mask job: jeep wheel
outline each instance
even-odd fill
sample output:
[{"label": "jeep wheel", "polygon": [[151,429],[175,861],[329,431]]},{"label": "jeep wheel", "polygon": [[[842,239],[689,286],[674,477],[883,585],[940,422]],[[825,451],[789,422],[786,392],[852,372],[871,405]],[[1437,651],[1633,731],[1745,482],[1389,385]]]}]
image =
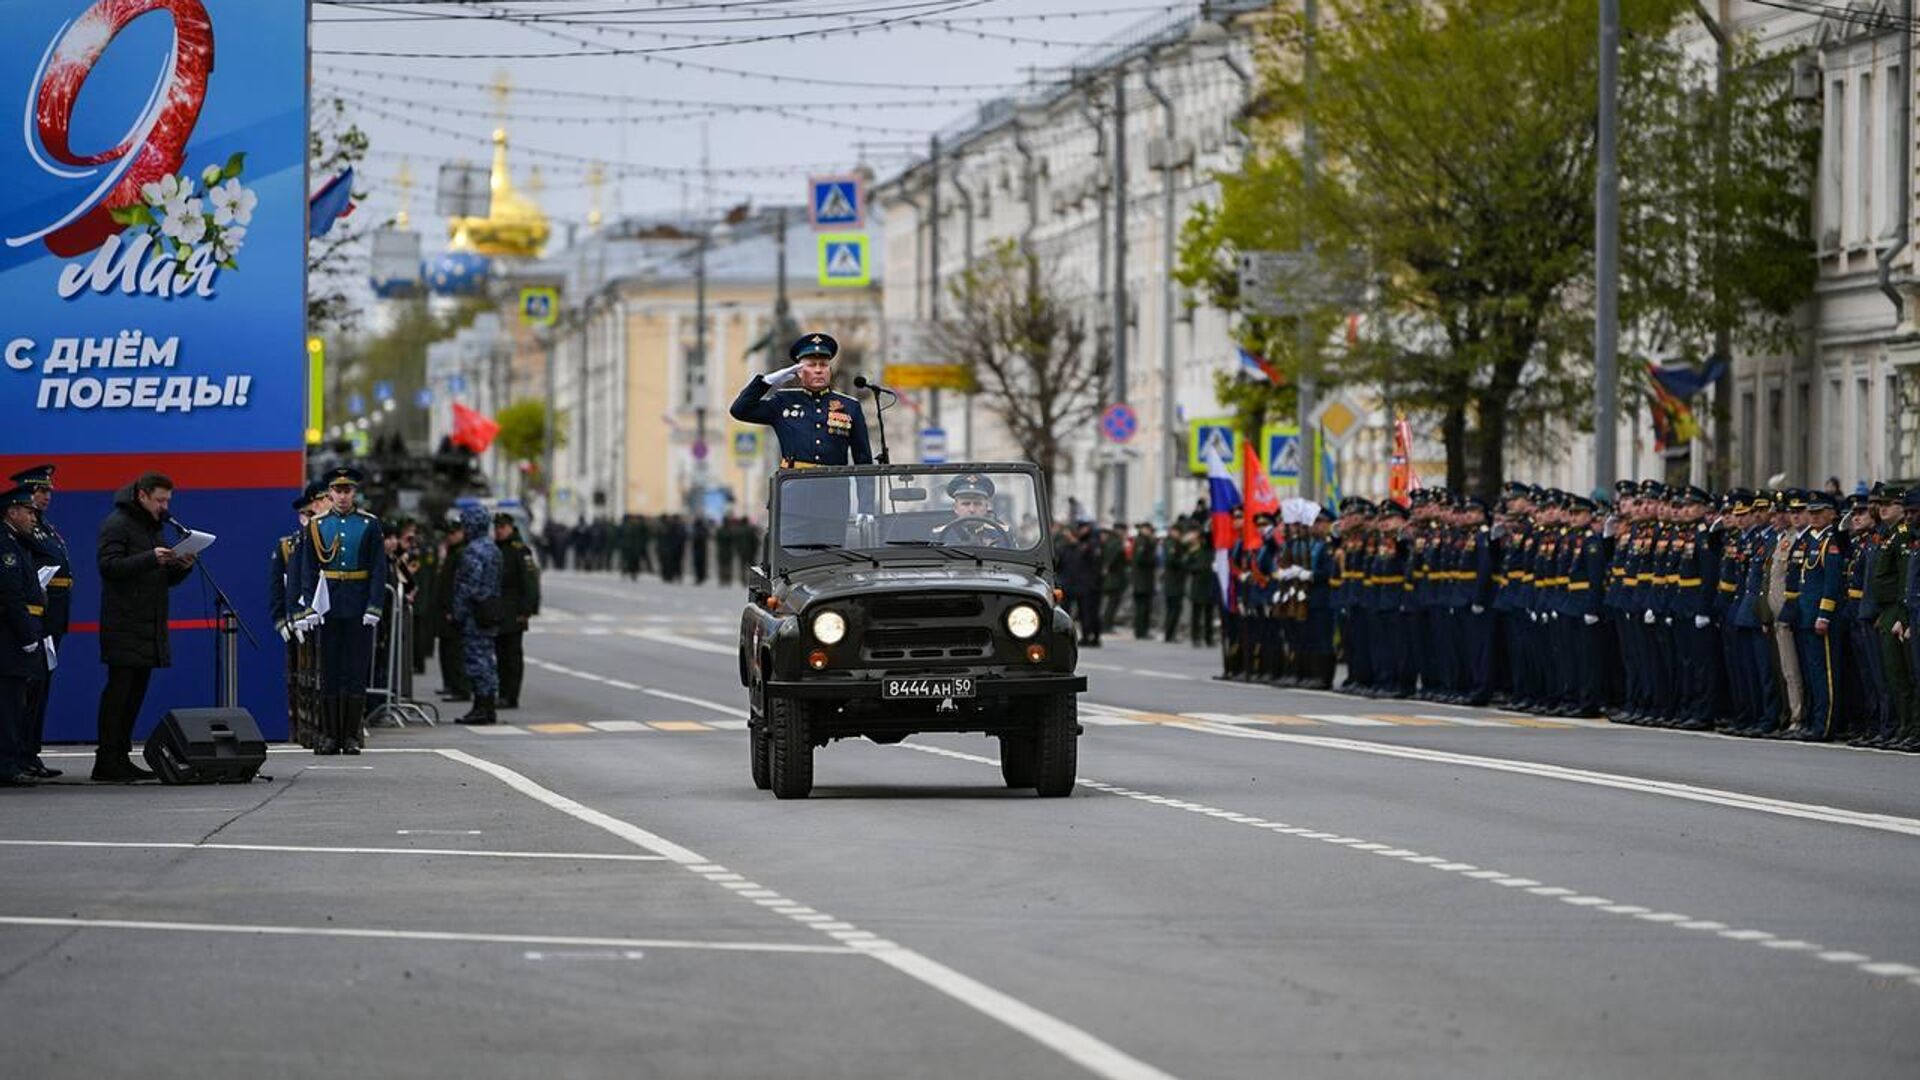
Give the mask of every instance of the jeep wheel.
[{"label": "jeep wheel", "polygon": [[1077,738],[1080,730],[1077,720],[1077,696],[1070,693],[1045,698],[1038,712],[1034,738],[1034,785],[1040,797],[1065,797],[1071,794],[1075,784],[1077,765]]},{"label": "jeep wheel", "polygon": [[767,790],[771,788],[771,750],[770,741],[766,733],[766,720],[761,717],[749,722],[750,739],[751,773],[756,789]]},{"label": "jeep wheel", "polygon": [[809,711],[801,700],[769,694],[765,702],[765,718],[769,742],[770,786],[777,799],[807,798],[813,785],[813,748],[808,721]]},{"label": "jeep wheel", "polygon": [[999,736],[1001,770],[1008,788],[1032,788],[1036,786],[1035,749],[1035,739],[1031,733],[1008,733]]}]

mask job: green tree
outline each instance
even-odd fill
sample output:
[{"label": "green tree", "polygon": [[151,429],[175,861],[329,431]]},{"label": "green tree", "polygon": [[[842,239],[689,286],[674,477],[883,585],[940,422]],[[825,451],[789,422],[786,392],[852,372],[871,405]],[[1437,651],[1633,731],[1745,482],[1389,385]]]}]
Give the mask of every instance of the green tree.
[{"label": "green tree", "polygon": [[[494,443],[507,459],[518,464],[522,496],[544,491],[547,483],[545,471],[545,450],[547,407],[545,401],[537,399],[519,399],[500,409],[493,419],[501,426]],[[565,410],[555,410],[553,445],[557,450],[566,445],[567,415]]]},{"label": "green tree", "polygon": [[1066,299],[1057,281],[1012,241],[1002,241],[970,265],[951,286],[952,312],[935,326],[929,348],[940,361],[965,367],[984,401],[1043,474],[1049,501],[1055,496],[1055,476],[1065,463],[1065,443],[1097,418],[1111,360],[1107,347],[1094,341],[1085,317]]},{"label": "green tree", "polygon": [[[1293,321],[1244,317],[1237,333],[1290,374],[1378,385],[1396,406],[1440,420],[1450,486],[1497,487],[1510,446],[1550,452],[1548,440],[1570,420],[1590,427],[1597,0],[1442,0],[1383,9],[1367,0],[1325,0],[1329,15],[1317,38],[1317,79],[1310,93],[1302,72],[1303,27],[1297,15],[1281,14],[1266,29],[1261,95],[1247,124],[1254,145],[1240,171],[1221,178],[1221,198],[1189,221],[1183,239],[1183,279],[1219,307],[1244,310],[1234,271],[1239,250],[1292,249],[1311,235],[1322,250],[1354,252],[1372,269],[1374,286],[1366,341],[1346,351],[1325,348],[1343,312],[1333,308],[1311,312],[1310,355],[1296,355]],[[1727,110],[1735,142],[1766,159],[1719,175],[1710,166],[1697,102],[1702,73],[1667,43],[1669,33],[1693,8],[1683,0],[1624,0],[1621,76],[1622,168],[1628,186],[1622,312],[1648,330],[1629,344],[1673,356],[1700,342],[1698,297],[1715,289],[1741,320],[1790,305],[1810,280],[1790,264],[1804,231],[1798,119],[1781,101],[1785,91],[1756,72],[1744,93],[1767,108]],[[1307,186],[1298,130],[1311,115],[1324,153],[1318,184]],[[1240,389],[1242,410],[1288,407],[1291,389]],[[1699,168],[1674,169],[1676,152]],[[1785,325],[1760,319],[1762,335]]]}]

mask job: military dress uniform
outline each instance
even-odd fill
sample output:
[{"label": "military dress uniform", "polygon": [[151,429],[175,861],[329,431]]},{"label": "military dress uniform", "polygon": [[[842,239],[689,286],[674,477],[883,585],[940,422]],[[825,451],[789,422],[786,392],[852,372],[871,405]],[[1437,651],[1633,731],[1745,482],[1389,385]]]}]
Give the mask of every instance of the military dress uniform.
[{"label": "military dress uniform", "polygon": [[1221,605],[1220,587],[1214,564],[1214,558],[1209,529],[1204,525],[1196,529],[1186,562],[1187,594],[1190,610],[1190,644],[1194,647],[1210,647],[1216,644]]},{"label": "military dress uniform", "polygon": [[[304,626],[296,626],[296,598],[304,580],[305,567],[301,564],[301,553],[309,549],[303,542],[305,523],[277,540],[270,554],[269,583],[269,615],[285,645],[286,681],[291,736],[300,746],[312,748],[317,731],[317,705],[318,675],[316,655],[317,643],[310,643]],[[292,509],[302,514],[327,492],[323,482],[310,482],[292,504]]]},{"label": "military dress uniform", "polygon": [[[384,606],[387,570],[380,520],[363,510],[343,511],[337,507],[309,522],[299,560],[303,580],[298,595],[298,619],[318,629],[321,678],[320,723],[314,749],[320,754],[359,753],[366,692],[372,669],[374,633]],[[358,470],[342,466],[328,475],[328,484],[359,486],[363,478]],[[325,611],[315,610],[323,587],[327,598]]]},{"label": "military dress uniform", "polygon": [[[873,463],[866,421],[857,398],[827,389],[813,391],[798,387],[774,388],[763,374],[755,374],[734,400],[729,411],[734,420],[771,426],[779,444],[782,469],[804,469],[824,466],[867,465]],[[802,514],[799,507],[788,507],[795,519],[788,524],[782,541],[843,544],[848,517],[843,486],[810,485],[828,490],[813,493],[813,504]],[[790,348],[790,358],[797,364],[811,358],[833,359],[839,349],[836,341],[828,335],[815,333],[802,338]],[[870,512],[871,492],[864,484],[860,489],[861,512]]]},{"label": "military dress uniform", "polygon": [[1857,745],[1884,734],[1891,711],[1890,695],[1873,629],[1876,612],[1866,594],[1866,586],[1879,555],[1879,537],[1872,527],[1869,495],[1859,494],[1849,499],[1849,519],[1855,527],[1848,532],[1851,541],[1844,569],[1844,591],[1837,623],[1830,628],[1837,633],[1844,627],[1847,660],[1841,714],[1850,741]]},{"label": "military dress uniform", "polygon": [[1175,641],[1184,615],[1189,579],[1189,565],[1194,556],[1194,551],[1185,533],[1177,529],[1170,529],[1164,547],[1162,592],[1164,599],[1163,640],[1168,643]]},{"label": "military dress uniform", "polygon": [[[42,621],[46,611],[46,599],[22,536],[9,527],[0,527],[0,787],[32,787],[40,777],[30,754],[30,718],[27,701],[28,687],[32,681],[44,679],[48,671],[44,647],[46,635]],[[32,506],[32,489],[20,485],[0,496],[0,510],[17,505]]]},{"label": "military dress uniform", "polygon": [[[1844,592],[1844,542],[1831,524],[1809,529],[1800,547],[1798,611],[1795,642],[1800,655],[1806,698],[1806,714],[1800,738],[1819,742],[1832,736],[1836,715],[1836,669],[1844,656],[1837,610]],[[1807,495],[1809,508],[1821,506],[1837,511],[1832,495],[1816,491]]]},{"label": "military dress uniform", "polygon": [[[539,567],[532,551],[515,528],[505,542],[499,543],[501,561],[500,591],[503,622],[494,635],[496,663],[499,684],[497,708],[517,708],[524,679],[524,635],[540,605]],[[515,525],[511,515],[501,514],[494,517],[494,524]]]},{"label": "military dress uniform", "polygon": [[[1920,723],[1916,722],[1915,690],[1907,646],[1894,632],[1894,626],[1909,627],[1903,590],[1907,569],[1912,563],[1915,549],[1920,546],[1920,534],[1904,516],[1900,522],[1882,525],[1878,556],[1873,565],[1868,585],[1868,599],[1876,611],[1874,628],[1884,677],[1888,687],[1890,720],[1882,736],[1873,741],[1882,748],[1920,733]],[[1920,503],[1920,490],[1912,493],[1882,485],[1876,494],[1885,502]],[[1909,506],[1907,514],[1919,508]]]},{"label": "military dress uniform", "polygon": [[[42,511],[36,509],[34,529],[20,540],[27,551],[37,576],[42,569],[51,567],[54,573],[45,586],[45,613],[42,619],[42,632],[54,642],[56,658],[69,628],[73,575],[68,547],[63,537]],[[53,672],[49,669],[43,677],[30,681],[27,692],[28,730],[27,754],[31,772],[42,779],[62,775],[63,770],[48,768],[40,758]],[[37,488],[53,489],[54,464],[46,464],[17,472],[10,479],[32,491]]]}]

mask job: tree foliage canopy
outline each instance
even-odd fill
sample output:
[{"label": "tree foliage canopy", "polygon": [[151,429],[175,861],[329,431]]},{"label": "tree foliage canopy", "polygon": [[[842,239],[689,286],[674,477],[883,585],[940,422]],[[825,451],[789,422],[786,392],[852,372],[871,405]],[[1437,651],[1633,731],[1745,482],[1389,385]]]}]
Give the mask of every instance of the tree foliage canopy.
[{"label": "tree foliage canopy", "polygon": [[[1439,420],[1448,455],[1448,484],[1491,490],[1500,482],[1510,443],[1541,451],[1569,419],[1590,426],[1597,72],[1597,0],[1449,0],[1384,6],[1371,0],[1325,0],[1311,85],[1302,62],[1304,27],[1297,15],[1278,15],[1265,29],[1260,97],[1247,124],[1253,145],[1241,170],[1221,177],[1221,198],[1188,221],[1183,238],[1182,279],[1220,307],[1241,312],[1241,343],[1265,354],[1287,374],[1377,385],[1396,406]],[[1749,339],[1776,338],[1789,329],[1785,316],[1810,291],[1813,269],[1806,233],[1807,134],[1778,64],[1744,67],[1722,110],[1711,94],[1712,74],[1671,46],[1671,31],[1694,11],[1688,0],[1623,0],[1620,124],[1623,186],[1622,311],[1635,330],[1628,344],[1660,357],[1696,357],[1712,326],[1734,321]],[[1310,314],[1309,356],[1296,355],[1294,320],[1247,315],[1234,268],[1240,250],[1298,249],[1307,236],[1323,251],[1351,252],[1370,268],[1373,285],[1363,340],[1338,351],[1326,346],[1345,313],[1335,306]],[[1287,406],[1292,389],[1238,389],[1242,408]],[[1322,153],[1317,183],[1309,185],[1300,131],[1311,117]],[[1715,123],[1728,124],[1733,168],[1712,167]]]}]

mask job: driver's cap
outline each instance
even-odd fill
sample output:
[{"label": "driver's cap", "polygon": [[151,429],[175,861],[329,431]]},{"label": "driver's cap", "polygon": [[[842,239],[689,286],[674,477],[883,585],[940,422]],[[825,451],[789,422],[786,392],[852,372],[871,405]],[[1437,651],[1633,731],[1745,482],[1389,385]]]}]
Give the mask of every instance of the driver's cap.
[{"label": "driver's cap", "polygon": [[950,497],[957,499],[963,497],[991,498],[994,492],[994,484],[987,478],[979,474],[968,473],[957,477],[947,485],[947,490]]}]

